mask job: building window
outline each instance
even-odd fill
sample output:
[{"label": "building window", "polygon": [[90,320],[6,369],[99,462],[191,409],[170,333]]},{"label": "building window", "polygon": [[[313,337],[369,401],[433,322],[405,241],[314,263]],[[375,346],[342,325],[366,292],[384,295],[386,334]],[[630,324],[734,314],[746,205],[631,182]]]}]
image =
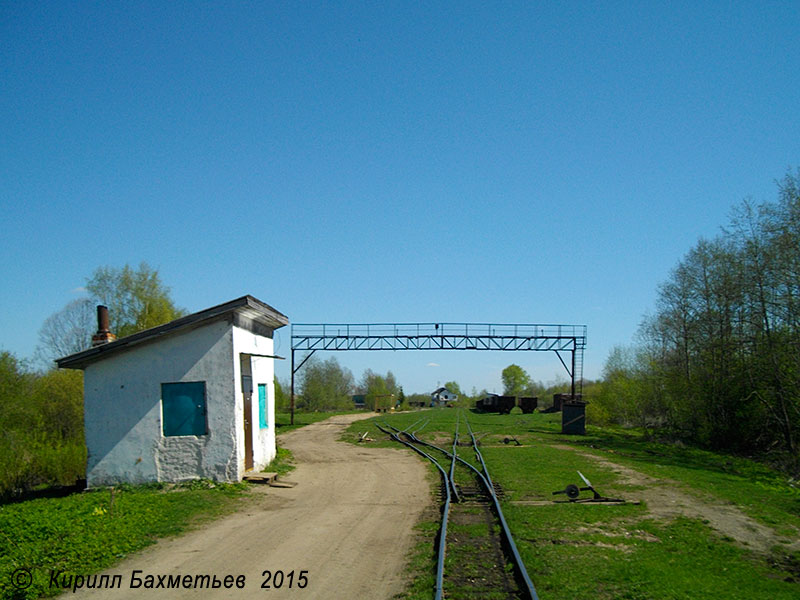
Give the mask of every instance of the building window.
[{"label": "building window", "polygon": [[267,388],[266,384],[258,384],[258,399],[259,421],[259,425],[262,430],[268,427],[268,421],[267,410],[268,406],[267,397]]},{"label": "building window", "polygon": [[170,436],[203,435],[207,434],[206,413],[205,382],[161,383],[163,436]]}]

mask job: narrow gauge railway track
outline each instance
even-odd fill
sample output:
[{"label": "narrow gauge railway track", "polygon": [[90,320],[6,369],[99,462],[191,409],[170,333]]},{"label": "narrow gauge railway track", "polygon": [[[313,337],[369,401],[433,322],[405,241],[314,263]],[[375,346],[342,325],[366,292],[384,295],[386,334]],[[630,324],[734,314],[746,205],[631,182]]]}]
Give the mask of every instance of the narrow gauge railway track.
[{"label": "narrow gauge railway track", "polygon": [[[503,514],[496,489],[488,470],[469,422],[465,415],[464,419],[470,440],[470,444],[480,469],[458,455],[459,439],[459,428],[461,417],[459,412],[453,437],[452,451],[420,439],[416,434],[424,427],[426,423],[413,430],[421,421],[416,422],[403,431],[384,422],[382,426],[376,423],[377,427],[396,441],[409,447],[433,463],[439,471],[442,481],[442,496],[441,521],[437,547],[437,560],[435,594],[435,600],[442,600],[444,592],[444,573],[448,534],[448,524],[453,503],[460,505],[469,501],[475,494],[467,494],[466,490],[473,488],[475,483],[482,486],[492,512],[500,525],[502,545],[513,568],[519,591],[508,591],[509,596],[538,600],[538,595],[521,559],[515,542]],[[459,486],[456,482],[456,466],[461,466],[460,472],[470,474],[473,479],[473,486]],[[442,459],[448,461],[450,465],[443,465],[436,456],[443,455]]]}]

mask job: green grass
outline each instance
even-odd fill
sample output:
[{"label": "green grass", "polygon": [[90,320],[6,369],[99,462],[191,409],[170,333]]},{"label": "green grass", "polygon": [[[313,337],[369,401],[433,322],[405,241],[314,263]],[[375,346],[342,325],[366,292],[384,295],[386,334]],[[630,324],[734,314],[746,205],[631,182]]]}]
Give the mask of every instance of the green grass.
[{"label": "green grass", "polygon": [[411,576],[404,594],[397,597],[430,600],[435,585],[435,555],[434,544],[438,530],[437,512],[432,511],[415,526],[416,539],[409,555],[408,570]]},{"label": "green grass", "polygon": [[279,476],[284,475],[292,471],[296,468],[294,462],[292,453],[288,449],[279,447],[278,445],[276,457],[263,469],[263,472],[277,473]]},{"label": "green grass", "polygon": [[[780,574],[757,562],[745,551],[728,542],[719,541],[708,527],[697,521],[681,518],[668,524],[661,524],[645,518],[621,518],[620,512],[610,507],[582,507],[579,515],[563,514],[576,507],[558,506],[552,510],[510,505],[504,511],[514,532],[520,551],[541,596],[552,600],[590,597],[611,599],[620,598],[662,599],[797,598],[797,584],[781,581]],[[585,533],[594,531],[610,531],[616,534]]]},{"label": "green grass", "polygon": [[[699,520],[682,517],[669,521],[654,521],[645,504],[620,506],[556,503],[541,505],[514,504],[517,500],[553,501],[552,492],[579,481],[576,470],[583,472],[601,492],[608,489],[633,500],[642,488],[623,484],[613,470],[563,446],[570,446],[661,479],[668,479],[685,492],[707,502],[737,505],[742,511],[790,540],[797,540],[800,523],[800,504],[796,487],[784,475],[754,461],[685,447],[649,442],[632,430],[588,428],[586,437],[560,435],[560,414],[502,415],[467,413],[473,429],[482,442],[482,452],[493,478],[506,492],[503,509],[528,571],[541,597],[550,600],[583,598],[656,600],[753,598],[766,600],[800,598],[800,553],[777,552],[768,557],[739,546]],[[434,548],[438,513],[431,510],[418,527],[419,539],[409,566],[410,585],[402,598],[430,598],[433,582]],[[456,411],[442,409],[377,418],[404,429],[421,418],[429,421],[417,436],[450,447]],[[351,441],[368,429],[377,446],[399,446],[377,430],[374,419],[353,424],[344,438]],[[514,437],[523,445],[503,444],[503,439]],[[460,434],[467,434],[462,420]],[[461,455],[472,453],[462,446]]]},{"label": "green grass", "polygon": [[287,412],[280,412],[276,413],[276,433],[280,434],[317,422],[324,420],[332,416],[343,414],[350,414],[357,411],[349,411],[315,412],[295,412],[294,417],[294,424],[291,423],[291,413]]},{"label": "green grass", "polygon": [[[61,498],[42,498],[0,506],[0,599],[33,598],[53,594],[59,590],[48,590],[50,572],[55,571],[84,576],[108,567],[127,555],[152,543],[159,537],[174,535],[232,509],[247,486],[243,484],[225,484],[197,481],[171,488],[161,485],[139,486],[120,486],[112,492],[108,489],[77,493]],[[22,593],[10,586],[11,574],[18,568],[28,568],[33,574],[34,584]]]}]

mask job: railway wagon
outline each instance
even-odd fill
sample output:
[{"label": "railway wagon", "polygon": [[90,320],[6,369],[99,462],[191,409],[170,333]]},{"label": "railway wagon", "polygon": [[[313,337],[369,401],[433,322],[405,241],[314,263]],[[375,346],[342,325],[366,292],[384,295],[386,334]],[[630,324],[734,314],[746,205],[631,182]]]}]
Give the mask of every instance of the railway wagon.
[{"label": "railway wagon", "polygon": [[495,411],[501,414],[508,414],[517,404],[517,396],[497,396],[496,400]]},{"label": "railway wagon", "polygon": [[514,407],[520,407],[523,413],[528,414],[533,413],[538,406],[538,397],[527,397],[505,396],[492,395],[476,401],[476,410],[483,412],[492,412],[502,414],[509,414]]},{"label": "railway wagon", "polygon": [[495,409],[496,396],[490,396],[481,399],[476,402],[476,410],[483,412],[493,412]]}]

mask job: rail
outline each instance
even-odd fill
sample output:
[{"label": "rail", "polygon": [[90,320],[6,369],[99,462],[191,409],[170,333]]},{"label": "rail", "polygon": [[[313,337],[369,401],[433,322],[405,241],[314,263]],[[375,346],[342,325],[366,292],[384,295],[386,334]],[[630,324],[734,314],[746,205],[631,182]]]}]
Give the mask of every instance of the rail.
[{"label": "rail", "polygon": [[[422,429],[426,423],[414,431],[410,431],[419,421],[403,430],[393,427],[384,421],[384,426],[375,423],[379,429],[397,441],[411,448],[432,462],[441,474],[445,491],[445,503],[442,510],[442,522],[440,529],[437,557],[436,600],[441,600],[443,591],[444,561],[447,524],[453,490],[455,497],[458,498],[454,477],[455,465],[457,461],[470,469],[482,483],[492,501],[494,510],[499,522],[515,570],[522,584],[522,591],[532,600],[538,600],[538,595],[534,585],[528,574],[504,516],[487,467],[478,447],[478,442],[465,415],[464,419],[472,442],[472,447],[481,466],[481,471],[457,455],[458,429],[460,418],[460,412],[455,428],[453,448],[452,452],[416,437],[416,433]],[[420,449],[417,445],[437,450],[451,460],[449,473],[428,453]]]},{"label": "rail", "polygon": [[385,433],[389,434],[393,439],[409,447],[432,462],[438,468],[443,480],[443,487],[445,491],[445,503],[442,510],[442,519],[440,529],[437,556],[436,588],[435,595],[435,600],[440,600],[443,596],[443,584],[444,562],[446,550],[446,539],[448,519],[451,501],[450,486],[451,484],[447,473],[438,462],[432,456],[416,447],[412,444],[400,438],[399,435],[376,424],[379,429]]}]

